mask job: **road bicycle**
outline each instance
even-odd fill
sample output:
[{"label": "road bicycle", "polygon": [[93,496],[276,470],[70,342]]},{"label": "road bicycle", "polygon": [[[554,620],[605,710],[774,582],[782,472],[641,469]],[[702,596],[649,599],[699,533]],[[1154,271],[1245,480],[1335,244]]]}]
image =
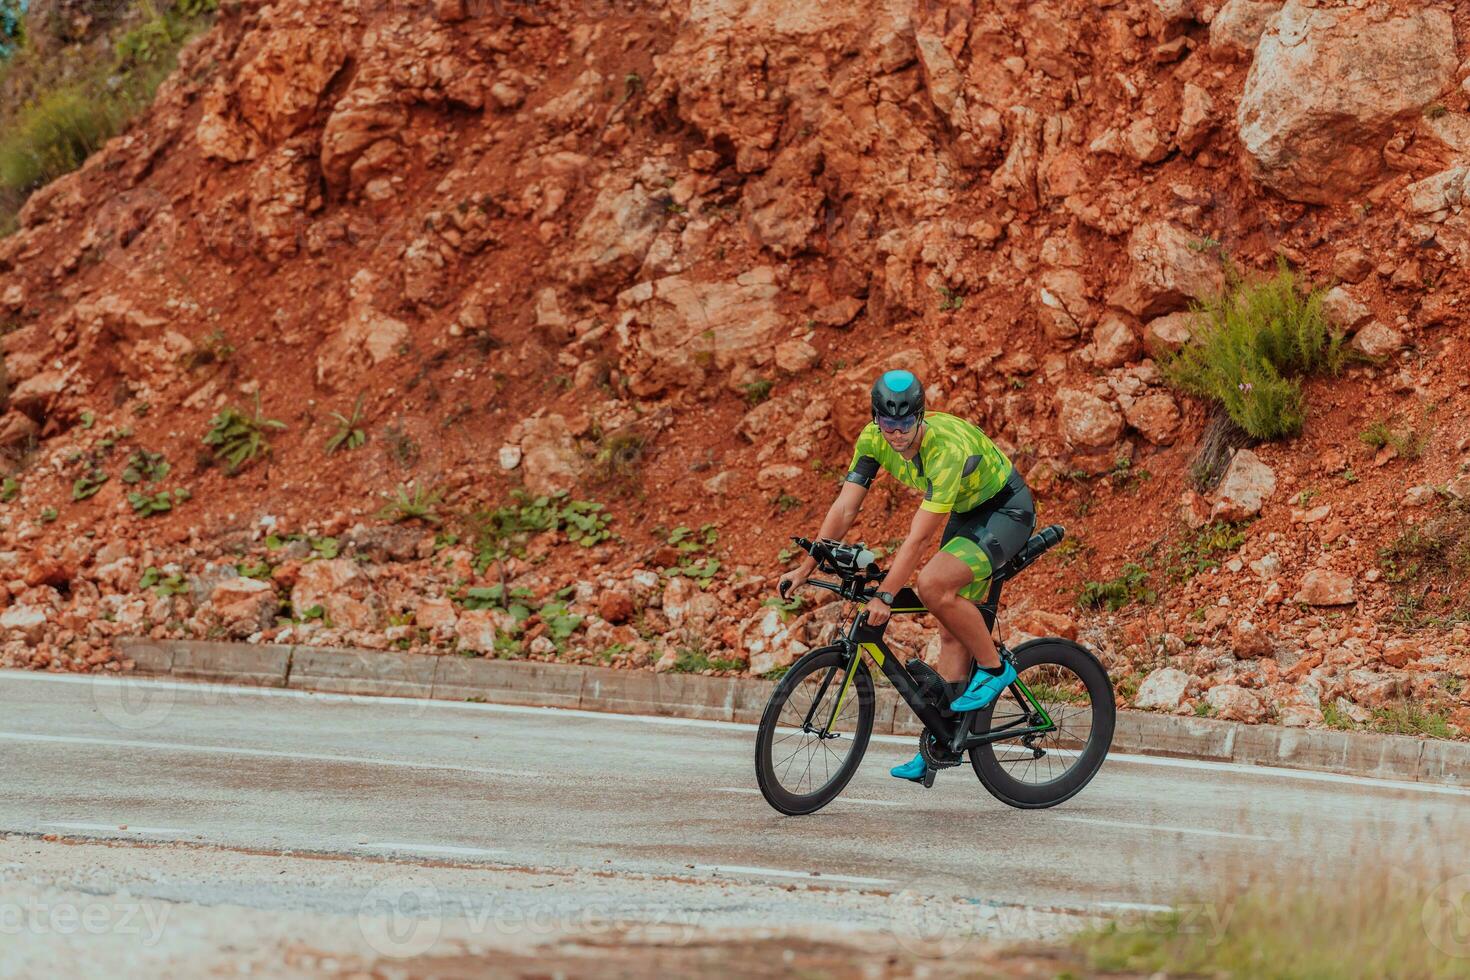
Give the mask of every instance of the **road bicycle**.
[{"label": "road bicycle", "polygon": [[[1012,807],[1029,809],[1055,806],[1073,797],[1093,778],[1109,750],[1115,725],[1115,698],[1109,675],[1093,653],[1078,643],[1056,637],[1030,639],[1012,650],[998,643],[998,653],[1016,667],[1018,678],[990,706],[957,714],[947,707],[954,694],[935,671],[917,657],[904,664],[884,640],[885,626],[870,626],[864,606],[884,576],[872,552],[860,544],[793,538],[796,545],[816,559],[818,572],[836,576],[836,581],[809,579],[807,585],[836,593],[844,602],[832,643],[809,651],[793,664],[778,683],[761,717],[755,751],[757,781],[764,798],[779,812],[795,815],[814,813],[837,797],[856,772],[873,730],[877,699],[867,660],[871,660],[925,727],[918,744],[926,765],[921,782],[931,788],[938,770],[958,766],[967,753],[978,779],[993,796]],[[1053,524],[1033,535],[1019,554],[994,572],[985,598],[977,602],[988,628],[993,629],[1002,586],[1064,538],[1064,527]],[[893,615],[925,613],[920,596],[907,586],[894,596]]]}]

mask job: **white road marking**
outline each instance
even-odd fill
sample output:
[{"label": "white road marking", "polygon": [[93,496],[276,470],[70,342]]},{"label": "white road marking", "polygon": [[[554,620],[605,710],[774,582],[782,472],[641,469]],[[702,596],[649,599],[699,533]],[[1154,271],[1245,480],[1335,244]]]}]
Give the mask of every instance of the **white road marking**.
[{"label": "white road marking", "polygon": [[90,745],[186,753],[273,758],[309,761],[318,761],[401,768],[453,771],[495,776],[540,777],[538,772],[368,757],[358,757],[324,754],[294,752],[227,746],[219,746],[74,736],[48,735],[0,731],[0,740]]},{"label": "white road marking", "polygon": [[880,885],[893,883],[893,879],[872,878],[832,874],[817,874],[780,869],[746,866],[718,866],[694,865],[695,870],[717,873],[722,873],[769,876],[799,879],[815,882],[833,881],[856,884]]},{"label": "white road marking", "polygon": [[188,835],[190,831],[180,829],[143,827],[115,824],[101,824],[74,822],[49,822],[42,825],[46,827],[110,833],[123,833],[172,836]]},{"label": "white road marking", "polygon": [[[910,806],[911,804],[895,801],[839,796],[837,800],[833,801],[834,805],[842,802],[881,806],[902,807]],[[728,793],[746,795],[760,795],[760,790],[755,788],[723,787],[715,787],[712,792]]]},{"label": "white road marking", "polygon": [[1276,842],[1284,839],[1275,837],[1198,828],[1185,828],[1078,816],[1056,815],[1053,819],[1068,822],[1146,831],[1253,840]]},{"label": "white road marking", "polygon": [[380,842],[362,845],[370,849],[421,854],[434,854],[474,856],[500,855],[508,852],[503,849],[490,849],[441,845],[409,843]]},{"label": "white road marking", "polygon": [[[713,720],[625,714],[577,709],[341,694],[106,675],[55,674],[6,668],[0,671],[0,680],[17,680],[80,685],[104,684],[148,686],[163,690],[227,692],[236,695],[311,700],[327,703],[368,703],[386,708],[410,708],[420,711],[430,708],[517,714],[547,714],[633,724],[753,732],[757,725]],[[1123,763],[1349,785],[1359,789],[1385,789],[1444,795],[1470,796],[1470,787],[1386,779],[1331,772],[1181,758],[1110,752],[1106,764]],[[871,742],[912,746],[916,737],[873,734]]]}]

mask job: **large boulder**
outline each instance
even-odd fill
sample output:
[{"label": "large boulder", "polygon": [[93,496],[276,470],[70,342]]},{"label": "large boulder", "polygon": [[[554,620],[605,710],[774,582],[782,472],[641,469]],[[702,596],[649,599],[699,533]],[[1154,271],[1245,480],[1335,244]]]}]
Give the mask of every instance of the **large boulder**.
[{"label": "large boulder", "polygon": [[1425,5],[1395,11],[1382,4],[1360,9],[1318,6],[1301,0],[1289,0],[1262,36],[1236,113],[1240,139],[1260,181],[1287,199],[1313,203],[1337,202],[1378,182],[1385,168],[1383,146],[1405,120],[1414,117],[1453,84],[1457,61],[1453,22],[1447,9]]},{"label": "large boulder", "polygon": [[775,304],[780,292],[772,268],[758,267],[741,274],[734,282],[698,282],[677,275],[642,283],[620,294],[617,301],[627,310],[619,326],[622,365],[634,394],[647,397],[669,388],[705,384],[707,369],[725,371],[772,356],[772,341],[785,323]]},{"label": "large boulder", "polygon": [[1146,318],[1183,309],[1194,299],[1203,299],[1220,291],[1224,284],[1223,268],[1216,249],[1203,237],[1168,221],[1153,221],[1140,224],[1131,233],[1127,248],[1130,267],[1128,278],[1109,298],[1110,303],[1137,316]]}]

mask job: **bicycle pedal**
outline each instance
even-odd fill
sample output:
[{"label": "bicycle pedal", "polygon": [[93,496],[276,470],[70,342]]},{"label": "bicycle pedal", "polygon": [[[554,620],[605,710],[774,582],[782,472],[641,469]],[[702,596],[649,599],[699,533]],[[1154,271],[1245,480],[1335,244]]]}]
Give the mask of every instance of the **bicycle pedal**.
[{"label": "bicycle pedal", "polygon": [[932,788],[937,774],[937,770],[926,767],[921,780],[922,785],[926,788]]}]

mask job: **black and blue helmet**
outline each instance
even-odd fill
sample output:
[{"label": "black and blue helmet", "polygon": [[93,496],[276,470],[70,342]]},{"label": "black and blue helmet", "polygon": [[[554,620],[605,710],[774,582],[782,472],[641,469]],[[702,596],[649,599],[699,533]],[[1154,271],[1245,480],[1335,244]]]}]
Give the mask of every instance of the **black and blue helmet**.
[{"label": "black and blue helmet", "polygon": [[901,418],[923,414],[925,405],[923,388],[916,376],[907,370],[891,370],[884,373],[874,382],[871,393],[873,416],[883,415],[892,418]]}]

